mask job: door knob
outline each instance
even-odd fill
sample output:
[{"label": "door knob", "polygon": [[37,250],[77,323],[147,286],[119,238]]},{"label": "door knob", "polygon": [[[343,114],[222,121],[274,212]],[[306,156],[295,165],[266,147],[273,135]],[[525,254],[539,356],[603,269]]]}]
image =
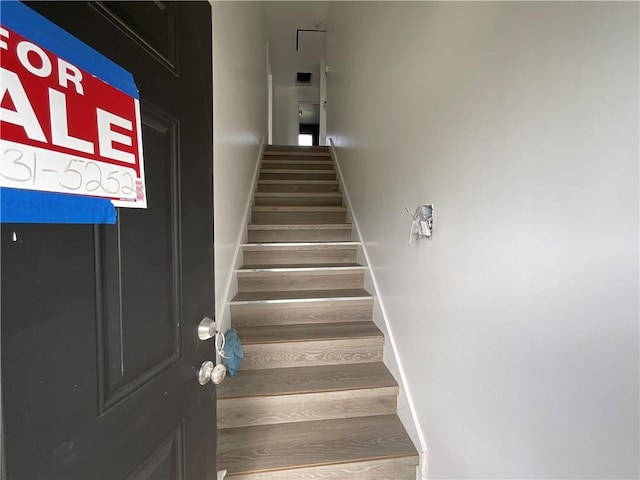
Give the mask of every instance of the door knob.
[{"label": "door knob", "polygon": [[215,364],[211,361],[206,361],[202,363],[202,364],[198,373],[198,380],[201,385],[205,385],[210,381],[215,384],[220,384],[224,379],[226,375],[226,367],[222,364],[213,366]]}]

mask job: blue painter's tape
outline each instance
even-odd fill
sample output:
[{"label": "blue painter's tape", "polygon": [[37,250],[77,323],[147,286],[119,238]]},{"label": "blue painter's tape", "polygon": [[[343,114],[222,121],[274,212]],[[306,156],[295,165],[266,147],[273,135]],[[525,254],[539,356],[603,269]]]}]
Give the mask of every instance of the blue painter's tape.
[{"label": "blue painter's tape", "polygon": [[105,199],[57,193],[24,190],[9,188],[0,188],[0,223],[47,223],[70,224],[114,224],[116,220],[116,210],[110,200]]},{"label": "blue painter's tape", "polygon": [[2,24],[31,41],[49,50],[67,61],[101,79],[110,85],[135,98],[140,98],[132,75],[121,67],[31,9],[16,0],[0,0],[0,16]]}]

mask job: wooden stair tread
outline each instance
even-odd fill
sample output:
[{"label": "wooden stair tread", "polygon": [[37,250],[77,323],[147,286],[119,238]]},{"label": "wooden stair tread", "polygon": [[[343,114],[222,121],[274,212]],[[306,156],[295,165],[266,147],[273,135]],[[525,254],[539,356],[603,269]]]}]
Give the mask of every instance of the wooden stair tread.
[{"label": "wooden stair tread", "polygon": [[321,154],[330,154],[329,146],[309,146],[287,145],[267,145],[264,150],[265,155],[272,154],[279,154],[282,152],[304,154],[310,154],[314,153]]},{"label": "wooden stair tread", "polygon": [[247,225],[248,230],[335,230],[351,230],[353,224],[349,223],[323,223],[291,224],[252,224]]},{"label": "wooden stair tread", "polygon": [[[275,471],[307,466],[339,464],[351,462],[404,457],[415,457],[417,465],[417,452],[402,425],[396,415],[382,415],[368,417],[328,420],[224,429],[218,430],[218,468],[227,469],[230,476],[242,473]],[[287,478],[283,471],[283,478]]]},{"label": "wooden stair tread", "polygon": [[292,395],[299,394],[386,387],[394,387],[398,384],[382,362],[356,364],[303,367],[279,368],[264,370],[250,370],[244,371],[237,377],[229,377],[217,387],[218,399],[226,399],[242,397]]},{"label": "wooden stair tread", "polygon": [[298,149],[293,149],[281,147],[282,148],[273,148],[265,149],[264,154],[265,159],[278,156],[309,158],[331,158],[331,151],[327,148],[321,149],[317,147],[313,149],[302,150]]},{"label": "wooden stair tread", "polygon": [[289,156],[312,157],[322,158],[331,156],[330,150],[328,148],[324,149],[320,149],[318,148],[302,150],[300,149],[293,149],[283,147],[277,148],[265,149],[264,154],[264,158],[269,158],[277,156]]},{"label": "wooden stair tread", "polygon": [[271,144],[265,146],[265,152],[277,151],[281,150],[288,151],[298,151],[317,152],[315,151],[324,152],[329,152],[329,147],[325,145],[326,146],[306,146],[286,144]]},{"label": "wooden stair tread", "polygon": [[337,185],[339,180],[314,180],[296,179],[292,180],[282,179],[258,179],[258,184],[263,184],[268,185],[279,184],[290,185],[294,184],[309,185]]},{"label": "wooden stair tread", "polygon": [[281,197],[290,198],[342,198],[342,193],[338,192],[256,192],[254,197],[275,198]]},{"label": "wooden stair tread", "polygon": [[371,321],[372,317],[373,296],[356,298],[317,300],[311,302],[285,301],[272,303],[254,302],[240,302],[230,305],[232,319],[232,323],[235,327],[250,326],[260,326],[290,324],[329,323],[339,323],[359,321]]},{"label": "wooden stair tread", "polygon": [[284,269],[289,270],[296,269],[300,271],[307,269],[347,269],[356,268],[361,269],[365,268],[361,264],[355,263],[331,263],[303,264],[297,263],[295,264],[275,264],[253,265],[244,265],[237,271],[240,273],[244,271],[259,270],[271,270],[275,271]]},{"label": "wooden stair tread", "polygon": [[374,323],[370,321],[364,322],[348,322],[342,323],[278,325],[243,327],[238,328],[238,334],[243,345],[270,344],[316,341],[323,341],[359,338],[382,337],[383,335]]},{"label": "wooden stair tread", "polygon": [[280,250],[288,250],[292,249],[297,250],[310,249],[308,250],[331,249],[356,249],[360,244],[359,242],[345,241],[338,241],[334,242],[290,242],[268,243],[246,243],[241,245],[245,251],[261,251],[265,250],[269,251]]},{"label": "wooden stair tread", "polygon": [[346,207],[342,206],[306,206],[253,206],[252,209],[253,212],[298,212],[302,213],[313,212],[346,212]]},{"label": "wooden stair tread", "polygon": [[270,152],[265,152],[264,159],[267,160],[274,159],[272,160],[283,159],[293,159],[297,161],[303,161],[308,160],[312,162],[319,160],[323,160],[332,161],[330,153],[320,152],[295,152],[275,151]]},{"label": "wooden stair tread", "polygon": [[[262,163],[263,168],[266,165],[296,165],[300,164],[307,165],[327,165],[325,166],[333,165],[333,161],[329,158],[322,156],[318,158],[310,157],[303,157],[299,159],[291,158],[291,156],[285,156],[287,157],[282,159],[266,157]],[[275,157],[276,155],[271,156]]]},{"label": "wooden stair tread", "polygon": [[284,169],[272,168],[264,169],[264,168],[260,171],[264,173],[274,174],[278,173],[291,174],[334,174],[336,173],[335,169]]},{"label": "wooden stair tread", "polygon": [[246,302],[259,302],[297,300],[305,301],[314,300],[339,299],[362,298],[370,298],[371,294],[364,289],[341,289],[339,290],[311,290],[287,291],[265,292],[239,292],[233,299],[231,303]]}]

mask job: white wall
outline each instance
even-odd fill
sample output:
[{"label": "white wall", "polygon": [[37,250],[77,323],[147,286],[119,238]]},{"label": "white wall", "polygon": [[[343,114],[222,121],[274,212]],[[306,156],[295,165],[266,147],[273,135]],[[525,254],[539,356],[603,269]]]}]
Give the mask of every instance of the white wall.
[{"label": "white wall", "polygon": [[268,127],[267,144],[269,145],[273,144],[273,79],[273,75],[270,57],[269,53],[269,45],[267,42],[267,87],[268,91],[267,95],[268,99],[268,117],[267,121]]},{"label": "white wall", "polygon": [[[330,5],[327,63],[334,68],[328,80],[328,136],[334,139],[353,205],[394,335],[427,445],[429,478],[639,478],[639,121],[639,7],[638,3],[399,2],[334,2]],[[435,203],[434,239],[408,247],[409,219],[403,208],[413,211],[419,203]]]},{"label": "white wall", "polygon": [[299,102],[319,102],[320,94],[318,87],[290,87],[276,86],[274,90],[274,112],[273,143],[276,145],[298,145],[299,124],[298,117],[298,106]]},{"label": "white wall", "polygon": [[268,142],[269,146],[273,144],[273,123],[274,113],[273,104],[274,91],[273,82],[273,74],[269,72],[268,77]]},{"label": "white wall", "polygon": [[319,135],[319,145],[323,146],[327,144],[326,137],[326,129],[327,87],[326,60],[322,59],[320,63],[320,85],[319,90],[320,112]]},{"label": "white wall", "polygon": [[267,69],[266,36],[261,2],[213,2],[213,30],[214,40],[213,57],[214,79],[214,227],[215,249],[215,279],[217,316],[220,321],[228,295],[233,294],[232,274],[235,267],[238,242],[244,231],[246,206],[254,187],[253,178],[259,158],[261,144],[266,141],[267,129]]}]

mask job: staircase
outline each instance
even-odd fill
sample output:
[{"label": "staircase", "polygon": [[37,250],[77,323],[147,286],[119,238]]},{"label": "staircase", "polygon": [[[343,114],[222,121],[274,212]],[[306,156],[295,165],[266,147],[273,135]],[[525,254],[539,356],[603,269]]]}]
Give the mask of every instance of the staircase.
[{"label": "staircase", "polygon": [[348,223],[329,150],[324,147],[290,147],[272,146],[265,150],[248,232],[248,243],[243,246],[243,266],[237,273],[238,293],[231,303],[231,320],[243,343],[245,358],[238,377],[226,379],[218,388],[218,468],[229,470],[225,478],[237,480],[340,479],[415,480],[418,455],[396,414],[397,384],[382,362],[384,337],[371,320],[373,299],[364,288],[365,268],[357,263],[356,256],[359,243],[351,241],[352,226]]}]

